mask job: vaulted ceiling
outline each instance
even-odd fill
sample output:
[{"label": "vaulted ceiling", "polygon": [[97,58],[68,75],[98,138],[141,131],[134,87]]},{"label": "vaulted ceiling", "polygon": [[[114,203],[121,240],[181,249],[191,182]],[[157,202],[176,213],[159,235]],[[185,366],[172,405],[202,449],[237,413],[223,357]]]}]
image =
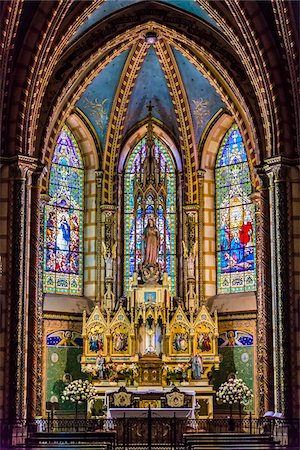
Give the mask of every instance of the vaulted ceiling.
[{"label": "vaulted ceiling", "polygon": [[[147,107],[150,101],[153,107],[153,115],[179,143],[180,139],[175,109],[176,105],[172,100],[173,94],[155,47],[150,45],[142,55],[139,68],[136,72],[131,94],[124,112],[125,116],[123,130],[122,132],[124,136],[145,119],[148,112]],[[131,46],[117,56],[93,79],[91,83],[82,94],[76,105],[92,125],[103,149],[105,148],[108,128],[111,114],[118,97],[122,80],[122,74],[129,67],[133,65],[136,57]],[[179,84],[176,89],[182,89],[187,100],[186,106],[189,110],[192,120],[190,125],[197,145],[206,126],[217,112],[226,106],[209,82],[202,74],[182,53],[171,46],[170,50],[173,56],[174,70],[178,74]],[[106,17],[132,5],[141,2],[141,0],[107,0],[99,5],[79,28],[69,41],[72,45],[90,31]],[[199,4],[193,0],[165,0],[157,3],[165,3],[198,17],[209,26],[214,28],[220,32],[220,27]],[[163,37],[158,38],[164,41]]]},{"label": "vaulted ceiling", "polygon": [[[213,2],[205,0],[89,0],[76,2],[34,1],[2,2],[3,15],[0,80],[1,153],[8,156],[19,154],[29,155],[48,165],[61,126],[74,111],[86,119],[104,155],[103,164],[114,158],[126,136],[142,122],[147,113],[147,104],[151,99],[155,119],[172,137],[186,157],[185,164],[199,169],[198,156],[203,132],[220,110],[227,110],[239,126],[249,155],[259,164],[264,157],[283,154],[292,156],[296,151],[299,140],[299,80],[297,76],[297,35],[295,2],[267,1],[235,2],[228,0]],[[144,40],[149,30],[157,34],[157,42],[151,45]]]}]

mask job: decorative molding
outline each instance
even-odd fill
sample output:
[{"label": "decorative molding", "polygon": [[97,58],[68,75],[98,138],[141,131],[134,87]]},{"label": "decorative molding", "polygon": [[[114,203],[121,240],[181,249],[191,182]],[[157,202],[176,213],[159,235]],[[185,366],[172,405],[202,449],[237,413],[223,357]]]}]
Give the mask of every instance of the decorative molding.
[{"label": "decorative molding", "polygon": [[186,199],[187,203],[197,202],[198,197],[198,191],[197,180],[195,176],[195,171],[198,167],[198,159],[194,134],[194,130],[190,108],[185,89],[176,60],[169,44],[164,39],[159,39],[154,48],[156,52],[162,68],[164,72],[177,119],[182,154],[185,162],[184,169],[186,189],[187,195]]}]

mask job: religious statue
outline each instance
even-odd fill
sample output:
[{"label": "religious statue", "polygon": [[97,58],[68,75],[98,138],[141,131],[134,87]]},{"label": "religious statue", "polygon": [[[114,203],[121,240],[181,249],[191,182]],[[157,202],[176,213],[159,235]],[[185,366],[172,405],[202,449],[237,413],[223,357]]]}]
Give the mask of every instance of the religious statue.
[{"label": "religious statue", "polygon": [[96,365],[97,369],[99,372],[99,379],[103,379],[104,378],[105,362],[105,358],[103,357],[101,352],[100,351],[96,360]]},{"label": "religious statue", "polygon": [[143,237],[145,245],[144,262],[145,265],[149,264],[152,265],[156,265],[158,256],[160,237],[159,231],[155,224],[154,220],[151,216],[148,220],[147,226],[144,230]]},{"label": "religious statue", "polygon": [[192,359],[192,366],[193,378],[197,380],[201,379],[201,375],[203,371],[203,367],[202,358],[199,353],[196,353]]},{"label": "religious statue", "polygon": [[195,276],[195,261],[197,250],[197,240],[194,244],[192,250],[191,249],[189,253],[186,244],[183,240],[182,242],[183,250],[183,255],[184,257],[187,261],[187,277],[190,278],[194,278]]},{"label": "religious statue", "polygon": [[116,251],[117,243],[116,241],[112,247],[111,253],[105,244],[103,240],[102,243],[102,252],[105,263],[105,277],[109,279],[113,278],[113,260],[116,259]]}]

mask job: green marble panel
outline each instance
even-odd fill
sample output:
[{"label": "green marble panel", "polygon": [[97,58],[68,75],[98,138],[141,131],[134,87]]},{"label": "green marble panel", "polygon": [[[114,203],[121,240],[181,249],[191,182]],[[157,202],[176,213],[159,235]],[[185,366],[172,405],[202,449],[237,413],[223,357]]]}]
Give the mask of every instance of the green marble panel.
[{"label": "green marble panel", "polygon": [[[59,410],[70,411],[76,410],[74,404],[70,402],[62,402],[61,398],[63,391],[68,384],[72,381],[79,378],[86,379],[86,375],[81,372],[80,359],[83,351],[82,347],[49,347],[47,349],[47,371],[46,394],[46,402],[55,401],[59,401]],[[79,405],[78,410],[84,411],[85,405]]]},{"label": "green marble panel", "polygon": [[[229,347],[219,348],[219,353],[221,356],[220,371],[213,370],[212,375],[212,379],[215,391],[219,388],[220,385],[234,375],[237,378],[241,378],[254,393],[254,381],[253,358],[254,350],[253,346],[238,346],[234,347]],[[216,413],[228,413],[230,407],[224,404],[219,405],[215,402],[214,409]],[[248,414],[251,410],[252,413],[254,409],[254,399],[247,404],[243,406],[242,411],[244,414]],[[233,412],[238,412],[238,405],[234,405]]]}]

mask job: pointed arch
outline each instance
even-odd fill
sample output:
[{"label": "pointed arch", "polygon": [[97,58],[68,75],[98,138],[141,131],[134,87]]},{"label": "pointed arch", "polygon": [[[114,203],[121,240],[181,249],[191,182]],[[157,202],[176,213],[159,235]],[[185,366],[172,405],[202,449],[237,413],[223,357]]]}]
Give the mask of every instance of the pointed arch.
[{"label": "pointed arch", "polygon": [[224,137],[218,151],[215,169],[216,221],[217,267],[217,294],[240,292],[256,291],[256,238],[255,215],[255,206],[251,201],[250,197],[252,190],[248,161],[242,137],[236,124],[233,124]]},{"label": "pointed arch", "polygon": [[82,295],[83,291],[83,222],[84,200],[83,196],[84,180],[84,169],[82,157],[76,141],[68,128],[64,125],[58,138],[53,157],[50,174],[49,185],[50,202],[45,206],[44,219],[44,275],[43,290],[47,293]]}]

